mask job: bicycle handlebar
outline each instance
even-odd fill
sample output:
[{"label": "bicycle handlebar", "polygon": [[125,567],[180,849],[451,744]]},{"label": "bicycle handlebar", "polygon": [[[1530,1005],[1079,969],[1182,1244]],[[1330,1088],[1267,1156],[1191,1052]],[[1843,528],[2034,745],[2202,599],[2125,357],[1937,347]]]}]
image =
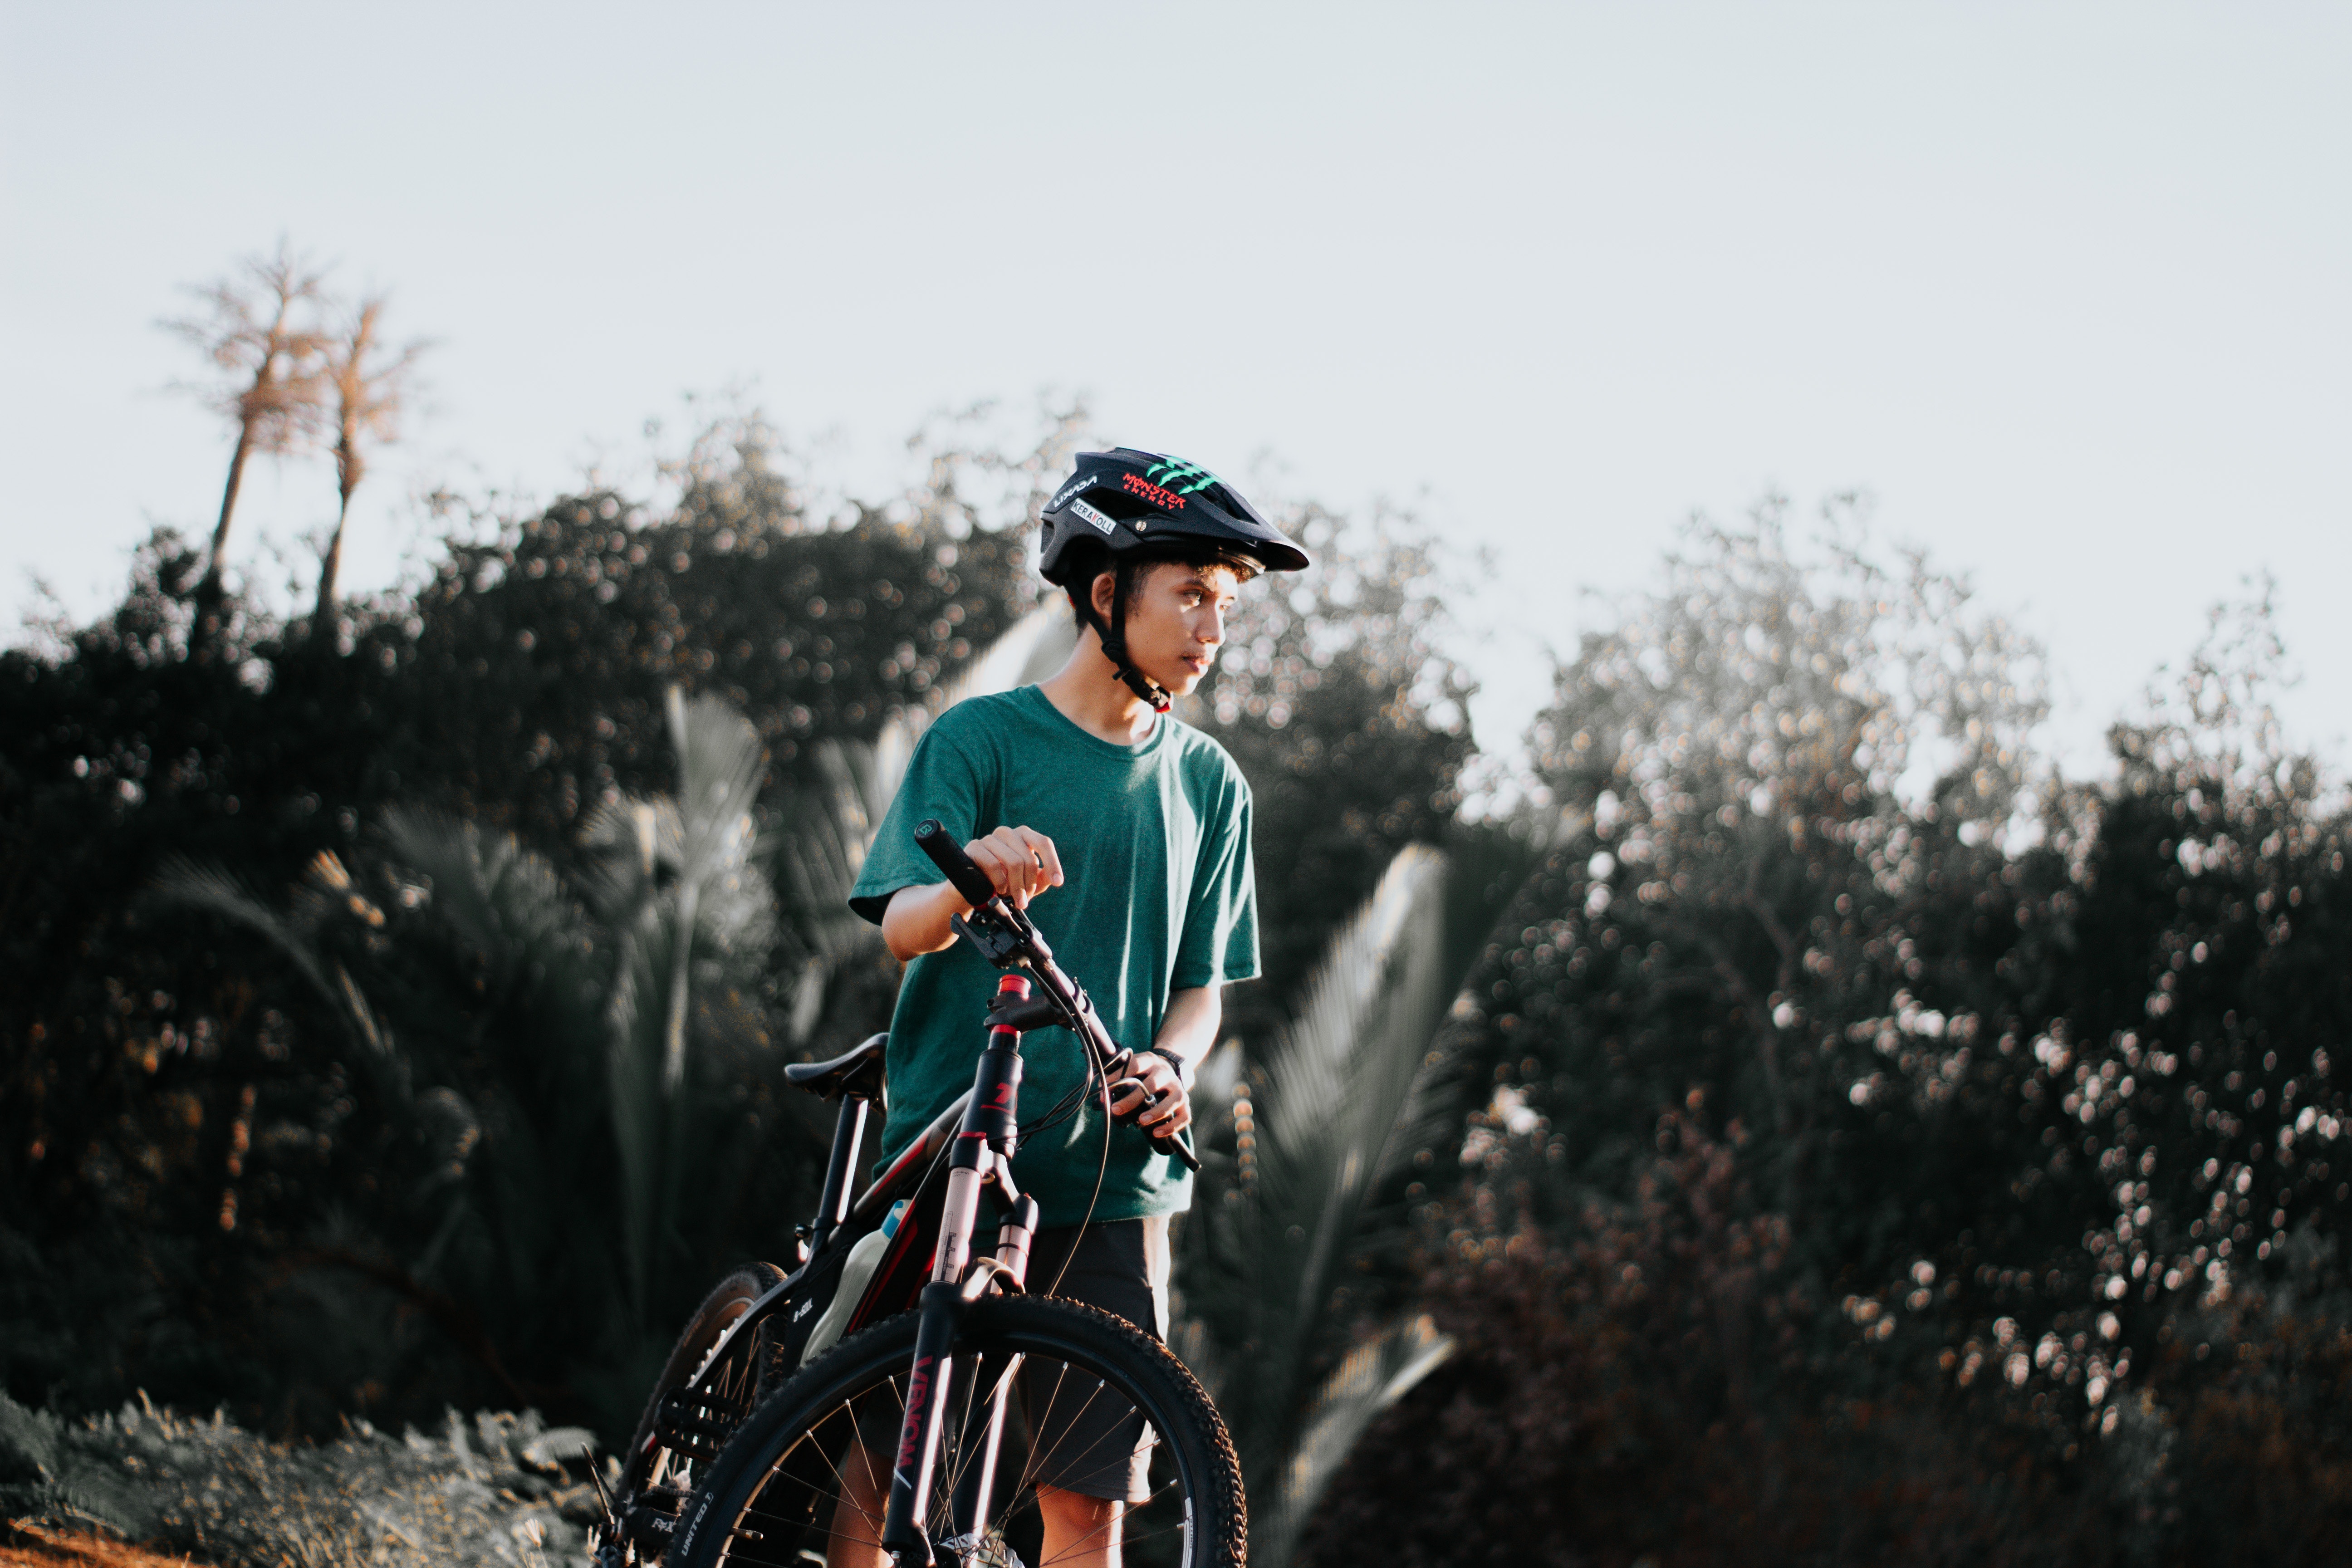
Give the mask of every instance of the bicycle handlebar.
[{"label": "bicycle handlebar", "polygon": [[[1024,912],[1005,902],[963,848],[937,819],[926,818],[914,828],[914,840],[971,906],[976,918],[994,924],[1010,938],[1008,957],[992,956],[1001,968],[1024,963],[1070,1026],[1090,1048],[1106,1074],[1125,1065],[1132,1057],[1110,1038],[1087,996],[1054,961],[1051,950]],[[1155,1142],[1195,1173],[1201,1169],[1197,1154],[1181,1133],[1148,1133]],[[1132,1110],[1118,1120],[1132,1120]]]},{"label": "bicycle handlebar", "polygon": [[960,895],[977,910],[994,901],[998,896],[992,883],[937,819],[924,819],[914,830],[915,842],[942,872]]}]

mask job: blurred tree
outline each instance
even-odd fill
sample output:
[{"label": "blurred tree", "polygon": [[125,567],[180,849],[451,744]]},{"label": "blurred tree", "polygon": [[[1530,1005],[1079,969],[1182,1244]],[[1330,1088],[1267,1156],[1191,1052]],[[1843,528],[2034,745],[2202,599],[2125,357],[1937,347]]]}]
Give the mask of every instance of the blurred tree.
[{"label": "blurred tree", "polygon": [[428,345],[417,342],[394,352],[379,340],[379,322],[386,300],[380,294],[362,299],[326,345],[323,378],[333,393],[334,450],[339,489],[339,514],[323,555],[311,636],[331,644],[336,637],[336,598],[343,541],[352,496],[365,472],[367,443],[386,444],[398,439],[399,422],[409,396],[415,363]]},{"label": "blurred tree", "polygon": [[221,374],[217,383],[195,389],[201,399],[233,422],[236,434],[218,519],[196,596],[195,638],[201,646],[216,629],[227,539],[247,460],[255,452],[280,454],[298,449],[315,436],[321,414],[326,337],[309,319],[320,301],[323,276],[282,240],[273,255],[245,259],[235,275],[196,290],[202,312],[169,321],[165,326],[192,342]]},{"label": "blurred tree", "polygon": [[[663,689],[673,682],[738,703],[760,728],[772,770],[749,850],[762,867],[799,859],[796,813],[826,792],[828,749],[864,756],[927,706],[1026,601],[1019,542],[974,526],[982,500],[942,514],[925,486],[825,527],[788,525],[730,539],[719,517],[630,514],[616,497],[591,496],[489,531],[413,599],[392,594],[347,605],[348,654],[289,645],[268,615],[225,590],[212,652],[190,658],[200,552],[163,531],[142,552],[124,603],[98,625],[57,628],[52,647],[0,653],[0,1363],[13,1392],[83,1405],[117,1403],[137,1386],[192,1406],[224,1401],[269,1428],[330,1430],[339,1409],[385,1409],[384,1367],[413,1366],[415,1390],[473,1388],[482,1368],[444,1335],[348,1268],[283,1270],[284,1247],[339,1214],[352,1227],[393,1201],[373,1165],[354,1158],[357,1068],[316,1044],[344,1030],[283,955],[142,908],[140,893],[171,855],[227,867],[256,889],[300,882],[326,849],[392,920],[380,868],[398,862],[373,835],[394,805],[417,821],[460,819],[488,846],[509,832],[578,900],[605,852],[581,837],[599,813],[675,788]],[[796,889],[765,965],[738,986],[765,1037],[794,1050],[872,1024],[894,988],[886,956],[802,920],[839,896]],[[734,1235],[730,1253],[764,1247],[783,1194],[722,1181],[729,1200],[697,1235]],[[719,445],[696,509],[719,486],[751,492],[737,450]],[[305,1300],[352,1331],[302,1338],[284,1327]],[[286,1163],[300,1148],[335,1153],[318,1170]],[[601,598],[610,559],[634,581]]]},{"label": "blurred tree", "polygon": [[1254,1563],[1286,1563],[1315,1504],[1364,1426],[1446,1354],[1446,1345],[1417,1314],[1380,1311],[1385,1302],[1351,1300],[1347,1285],[1373,1235],[1399,1218],[1381,1200],[1389,1175],[1444,1120],[1444,1105],[1419,1090],[1430,1048],[1453,994],[1443,856],[1414,845],[1395,856],[1370,898],[1340,927],[1298,998],[1296,1017],[1269,1041],[1225,1046],[1202,1072],[1195,1094],[1207,1155],[1193,1207],[1179,1229],[1181,1314],[1172,1342],[1210,1388],[1233,1434],[1254,1505],[1250,1547]]},{"label": "blurred tree", "polygon": [[[2259,1557],[2226,1510],[2273,1483],[2299,1512],[2267,1541],[2310,1543],[2342,1505],[2333,1483],[2348,1436],[2264,1365],[2299,1365],[2334,1387],[2316,1310],[2348,1297],[2326,1237],[2342,1224],[2330,1145],[2352,1121],[2328,1073],[2352,1005],[2339,970],[2342,826],[2255,700],[2273,644],[2254,616],[2193,660],[2179,700],[2116,737],[2124,776],[2113,786],[2045,790],[2037,817],[2025,810],[2024,741],[2038,712],[2031,649],[1920,563],[1887,573],[1848,544],[1796,558],[1769,508],[1743,530],[1703,530],[1659,594],[1586,641],[1536,740],[1562,820],[1478,973],[1457,1067],[1486,1103],[1422,1169],[1459,1162],[1465,1186],[1426,1211],[1444,1327],[1465,1348],[1363,1451],[1333,1507],[1358,1520],[1333,1541],[1393,1541],[1404,1468],[1423,1462],[1437,1401],[1453,1432],[1490,1425],[1438,1513],[1458,1526],[1425,1561],[1470,1561],[1519,1539],[1504,1501],[1547,1518],[1512,1478],[1555,1473],[1594,1487],[1563,1551],[1736,1562],[1758,1547],[1828,1561],[1979,1560],[1994,1544],[1974,1535],[1910,1536],[1950,1507],[1927,1479],[2037,1464],[2058,1489],[2017,1494],[2021,1510],[2072,1510],[2078,1526],[2004,1533],[1999,1551],[2022,1561],[2128,1550],[2155,1562]],[[1520,1360],[1506,1288],[1520,1253],[1590,1257],[1591,1280],[1643,1281],[1641,1313],[1563,1329],[1601,1337],[1662,1311],[1706,1325],[1704,1378],[1612,1356],[1589,1392],[1557,1391],[1582,1425],[1545,1434],[1518,1415],[1551,1400],[1543,1363]],[[1770,1227],[1752,1293],[1737,1294],[1604,1238],[1641,1219],[1675,1150],[1714,1150],[1697,1263],[1727,1267],[1741,1227]],[[1722,1434],[1753,1456],[1730,1490],[1677,1481]],[[2315,1450],[2307,1468],[2258,1456],[2293,1410]],[[1642,1516],[1665,1522],[1644,1539],[1619,1528]]]},{"label": "blurred tree", "polygon": [[1553,1121],[1566,1180],[1621,1176],[1636,1168],[1660,1110],[1701,1108],[1711,1131],[1737,1122],[1768,1135],[1767,1202],[1796,1218],[1814,1197],[1845,1211],[1853,1192],[1825,1161],[1853,1131],[1850,1085],[1876,1070],[1875,1028],[1855,1037],[1844,1026],[1862,1017],[1969,1019],[1997,1009],[1992,966],[2017,933],[2000,902],[2004,860],[1994,840],[2016,811],[2030,731],[2042,714],[2034,651],[2000,620],[1970,614],[1966,586],[1914,559],[1891,571],[1864,551],[1850,503],[1833,503],[1826,548],[1811,563],[1790,553],[1781,503],[1771,501],[1738,530],[1695,524],[1690,552],[1670,557],[1662,591],[1628,605],[1616,626],[1589,635],[1532,736],[1538,768],[1559,812],[1548,863],[1518,895],[1518,941],[1489,952],[1479,1075]]},{"label": "blurred tree", "polygon": [[1267,576],[1244,594],[1219,662],[1182,712],[1225,744],[1253,785],[1264,982],[1228,999],[1231,1031],[1268,1040],[1339,922],[1368,896],[1400,849],[1446,839],[1462,803],[1461,771],[1475,750],[1465,707],[1475,688],[1441,649],[1445,636],[1440,550],[1409,518],[1384,515],[1360,525],[1310,502],[1284,512],[1280,524],[1313,553],[1317,567],[1304,577]]},{"label": "blurred tree", "polygon": [[[1791,554],[1776,502],[1735,529],[1697,524],[1659,592],[1626,605],[1616,624],[1589,636],[1533,738],[1554,810],[1545,862],[1520,889],[1479,974],[1455,1066],[1482,1106],[1457,1148],[1492,1226],[1554,1231],[1571,1246],[1655,1181],[1662,1113],[1728,1159],[1704,1218],[1722,1237],[1769,1231],[1769,1295],[1795,1316],[1764,1335],[1748,1308],[1695,1280],[1689,1309],[1717,1318],[1708,1374],[1661,1385],[1625,1368],[1631,1387],[1686,1410],[1694,1428],[1785,1434],[1804,1411],[1775,1388],[1806,1363],[1787,1335],[1861,1258],[1900,1247],[1968,1152],[1968,1142],[1889,1114],[1873,1121],[1847,1091],[1874,1062],[1843,1028],[1861,1016],[1916,1016],[1967,987],[1980,1009],[1991,973],[1963,962],[1969,947],[2015,937],[1974,901],[2002,865],[1992,837],[2009,817],[2037,703],[2011,633],[1965,612],[1965,588],[1912,561],[1896,572],[1871,560],[1839,507],[1829,546],[1810,563]],[[1594,1413],[1574,1451],[1602,1455],[1665,1441]],[[1668,1492],[1626,1506],[1681,1518]],[[1590,1478],[1596,1498],[1622,1491],[1605,1468]],[[1475,1344],[1497,1345],[1495,1328],[1464,1323]],[[1608,1528],[1597,1523],[1585,1549],[1607,1551]],[[1951,960],[1923,974],[1920,953]],[[1554,1452],[1538,1468],[1577,1463]]]},{"label": "blurred tree", "polygon": [[[2119,1503],[2151,1552],[2200,1561],[2326,1561],[2323,1533],[2352,1520],[2352,1424],[2326,1391],[2342,1386],[2344,1364],[2325,1347],[2347,1334],[2352,1282],[2336,1242],[2352,1205],[2337,1144],[2352,1133],[2352,1102],[2332,1068],[2352,1018],[2343,798],[2323,792],[2315,765],[2287,749],[2267,699],[2284,673],[2266,592],[2217,613],[2209,637],[2142,720],[2113,733],[2121,778],[2098,799],[2070,791],[2053,799],[2044,878],[2019,918],[2040,938],[2024,1025],[2011,1042],[2013,1091],[2001,1123],[2016,1131],[2005,1206],[1988,1192],[1969,1248],[1940,1258],[1959,1286],[1941,1358],[1957,1380],[1976,1379],[2115,1452]],[[2292,1455],[2261,1434],[2293,1429]],[[2250,1533],[2249,1509],[2275,1521]]]},{"label": "blurred tree", "polygon": [[[294,1180],[262,1200],[233,1159],[222,1213],[256,1228],[282,1269],[353,1275],[428,1318],[492,1386],[395,1364],[371,1368],[403,1412],[469,1392],[542,1404],[615,1427],[634,1416],[632,1381],[665,1352],[675,1322],[742,1241],[751,1192],[793,1213],[811,1155],[805,1147],[759,1136],[775,1118],[768,1070],[780,1055],[752,997],[774,935],[774,909],[751,863],[751,810],[763,764],[757,734],[723,704],[706,698],[677,708],[677,794],[610,803],[586,825],[587,869],[574,887],[517,842],[441,815],[394,809],[356,874],[322,851],[285,913],[246,893],[227,870],[178,861],[160,883],[166,897],[236,921],[269,940],[306,983],[323,1029],[288,1028],[285,1047],[346,1085],[341,1113],[318,1123],[286,1103],[264,1103],[253,1173],[323,1175],[341,1209],[323,1211]],[[279,1312],[303,1318],[300,1290],[280,1295]],[[320,1322],[293,1335],[310,1343],[337,1335]],[[347,1290],[322,1286],[348,1314]]]}]

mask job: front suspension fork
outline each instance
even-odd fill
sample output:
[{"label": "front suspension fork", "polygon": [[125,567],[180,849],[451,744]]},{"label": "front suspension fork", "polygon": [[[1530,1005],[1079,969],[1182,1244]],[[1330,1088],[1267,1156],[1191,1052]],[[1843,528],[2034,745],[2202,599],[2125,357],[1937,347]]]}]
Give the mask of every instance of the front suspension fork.
[{"label": "front suspension fork", "polygon": [[[1021,1073],[1018,1032],[994,1024],[976,1073],[974,1091],[952,1149],[932,1277],[919,1296],[919,1321],[880,1541],[895,1568],[931,1568],[932,1544],[924,1528],[955,1368],[951,1352],[965,1307],[1003,1279],[1021,1288],[1040,1210],[1034,1200],[1017,1191],[1009,1170],[1017,1138],[1016,1110]],[[967,1446],[977,1436],[983,1450],[965,1454],[951,1510],[950,1536],[961,1540],[982,1530],[993,1485],[1004,1405],[1013,1380],[1010,1365],[990,1394],[985,1434],[966,1433]],[[990,1188],[1004,1212],[996,1256],[975,1262],[970,1256],[982,1193]],[[1000,994],[1025,999],[1029,983],[1017,974],[1000,980]]]}]

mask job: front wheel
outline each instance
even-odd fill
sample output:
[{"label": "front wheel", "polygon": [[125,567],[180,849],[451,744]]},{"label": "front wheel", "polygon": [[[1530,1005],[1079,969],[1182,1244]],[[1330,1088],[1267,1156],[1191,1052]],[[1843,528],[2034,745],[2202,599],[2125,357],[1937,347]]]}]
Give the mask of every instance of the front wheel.
[{"label": "front wheel", "polygon": [[[1014,1296],[988,1299],[967,1309],[956,1340],[926,1524],[938,1562],[970,1568],[1042,1568],[1119,1540],[1126,1563],[1172,1568],[1242,1568],[1246,1553],[1246,1517],[1238,1465],[1222,1423],[1198,1383],[1166,1348],[1119,1318],[1067,1301]],[[839,1568],[875,1565],[887,1474],[913,1356],[919,1314],[908,1311],[856,1335],[806,1367],[752,1412],[716,1464],[700,1473],[668,1561],[671,1568]],[[1039,1488],[1132,1500],[1083,1539],[1060,1523],[1061,1550],[1047,1555]]]}]

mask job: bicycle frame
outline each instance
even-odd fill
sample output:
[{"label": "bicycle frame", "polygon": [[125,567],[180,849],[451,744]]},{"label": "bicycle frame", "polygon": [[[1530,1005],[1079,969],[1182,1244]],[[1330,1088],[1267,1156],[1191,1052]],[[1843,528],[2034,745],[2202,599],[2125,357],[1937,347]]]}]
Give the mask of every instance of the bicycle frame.
[{"label": "bicycle frame", "polygon": [[[788,1308],[787,1326],[797,1326],[823,1304],[807,1289],[847,1248],[848,1242],[869,1232],[899,1197],[918,1198],[929,1168],[961,1121],[971,1097],[969,1091],[950,1103],[892,1164],[852,1202],[846,1192],[847,1180],[861,1150],[866,1120],[864,1102],[845,1103],[837,1118],[824,1197],[813,1228],[810,1253],[788,1277],[757,1299],[718,1340],[708,1355],[706,1368],[678,1391],[680,1399],[702,1392],[712,1370],[722,1364],[737,1338],[756,1331],[771,1315]],[[866,1300],[846,1331],[853,1331],[876,1315],[871,1310],[890,1268],[877,1268]],[[835,1172],[843,1173],[842,1190],[835,1189]],[[909,1224],[904,1231],[911,1239],[918,1226]]]},{"label": "bicycle frame", "polygon": [[[854,1242],[874,1230],[888,1208],[901,1197],[911,1200],[910,1221],[900,1228],[905,1241],[929,1228],[927,1214],[936,1206],[937,1163],[961,1118],[969,1095],[951,1103],[880,1176],[852,1200],[852,1187],[872,1117],[870,1091],[847,1091],[836,1117],[824,1193],[815,1215],[802,1230],[805,1241],[793,1271],[749,1302],[704,1352],[699,1364],[684,1383],[662,1395],[656,1420],[646,1436],[646,1452],[662,1447],[684,1461],[712,1461],[747,1409],[740,1390],[724,1384],[744,1375],[734,1352],[765,1330],[775,1334],[774,1352],[788,1363],[795,1363]],[[657,1554],[666,1552],[678,1521],[664,1501],[675,1481],[656,1473],[624,1495],[604,1498],[604,1538]],[[881,1310],[886,1296],[901,1307],[911,1304],[911,1291],[891,1289],[879,1269],[860,1303],[858,1327]],[[609,1566],[623,1560],[600,1553],[597,1561]]]}]

